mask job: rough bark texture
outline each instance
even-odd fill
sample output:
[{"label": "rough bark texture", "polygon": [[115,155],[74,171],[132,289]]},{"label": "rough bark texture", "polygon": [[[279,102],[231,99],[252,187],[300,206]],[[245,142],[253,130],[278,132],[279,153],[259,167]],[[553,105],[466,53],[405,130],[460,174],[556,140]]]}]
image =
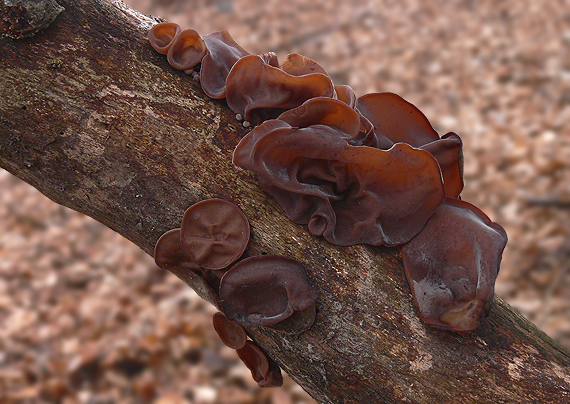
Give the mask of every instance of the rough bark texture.
[{"label": "rough bark texture", "polygon": [[[213,197],[228,199],[241,206],[250,221],[253,236],[245,256],[267,253],[287,255],[304,263],[320,291],[316,324],[308,331],[294,337],[266,329],[249,329],[250,335],[320,403],[560,403],[570,401],[570,354],[498,298],[487,322],[475,332],[464,335],[436,330],[425,325],[417,316],[402,268],[399,250],[365,246],[337,247],[310,235],[305,227],[290,223],[274,200],[263,194],[254,175],[231,165],[232,150],[245,132],[222,101],[209,100],[189,77],[170,68],[163,56],[153,51],[145,37],[153,21],[127,8],[121,1],[59,1],[65,10],[37,36],[21,39],[0,38],[0,165],[26,181],[57,202],[94,217],[152,254],[155,242],[163,232],[178,225],[185,209],[196,201]],[[196,277],[188,276],[185,281],[209,299]],[[2,0],[2,8],[13,2]]]}]

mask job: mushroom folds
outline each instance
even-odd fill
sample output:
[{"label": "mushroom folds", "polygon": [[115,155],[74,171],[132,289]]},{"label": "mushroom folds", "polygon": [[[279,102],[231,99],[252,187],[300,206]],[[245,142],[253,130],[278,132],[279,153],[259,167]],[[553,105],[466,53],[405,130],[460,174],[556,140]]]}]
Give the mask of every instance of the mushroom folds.
[{"label": "mushroom folds", "polygon": [[237,263],[228,271],[223,276],[220,283],[220,304],[224,313],[229,320],[233,320],[245,327],[256,326],[265,326],[292,333],[301,333],[310,327],[314,321],[316,313],[317,288],[312,283],[308,277],[304,266],[299,262],[290,258],[274,255],[265,255],[247,258]]},{"label": "mushroom folds", "polygon": [[[265,63],[262,57],[254,55],[244,57],[235,63],[227,77],[226,84],[227,88],[226,99],[231,110],[242,115],[245,120],[256,124],[275,117],[285,111],[298,106],[309,99],[317,97],[333,97],[335,93],[333,84],[329,77],[321,73],[314,73],[299,75],[300,76],[289,74],[281,69]],[[299,67],[303,73],[303,67]]]},{"label": "mushroom folds", "polygon": [[430,153],[399,142],[388,150],[364,146],[353,146],[362,142],[363,135],[360,117],[343,102],[330,99],[309,100],[298,109],[286,112],[276,120],[269,120],[260,125],[243,138],[234,151],[234,164],[252,170],[258,175],[263,189],[278,201],[290,219],[301,224],[307,224],[310,232],[338,245],[351,245],[361,243],[392,246],[407,242],[421,230],[432,213],[443,201],[445,193],[438,163]]},{"label": "mushroom folds", "polygon": [[489,219],[485,214],[473,205],[457,199],[447,198],[445,202],[437,208],[422,231],[408,243],[401,247],[405,271],[420,317],[427,323],[440,328],[455,331],[473,331],[487,315],[494,296],[494,285],[499,269],[502,253],[507,241],[507,236],[503,228]]}]

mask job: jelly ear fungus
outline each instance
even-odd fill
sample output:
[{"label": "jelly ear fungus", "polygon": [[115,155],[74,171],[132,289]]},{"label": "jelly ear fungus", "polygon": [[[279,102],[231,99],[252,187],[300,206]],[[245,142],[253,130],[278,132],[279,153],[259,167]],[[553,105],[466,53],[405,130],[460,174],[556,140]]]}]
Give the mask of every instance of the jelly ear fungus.
[{"label": "jelly ear fungus", "polygon": [[237,322],[245,327],[258,326],[264,326],[291,333],[300,333],[308,329],[314,323],[316,312],[317,289],[308,278],[304,266],[299,262],[287,257],[272,255],[266,255],[247,258],[239,262],[224,274],[220,283],[220,304],[223,311],[228,318]]},{"label": "jelly ear fungus", "polygon": [[246,249],[250,235],[250,227],[247,219],[241,210],[234,203],[221,199],[207,199],[193,205],[186,211],[181,224],[181,239],[182,247],[195,263],[204,268],[215,270],[226,268],[240,257]]},{"label": "jelly ear fungus", "polygon": [[155,50],[161,54],[166,55],[174,39],[181,31],[181,30],[178,24],[167,22],[163,22],[155,25],[151,28],[148,35],[150,44]]},{"label": "jelly ear fungus", "polygon": [[427,324],[453,331],[473,331],[488,315],[494,295],[494,285],[499,269],[502,253],[507,241],[507,235],[503,228],[489,219],[481,210],[466,202],[448,197],[445,202],[436,209],[422,231],[408,243],[401,246],[405,272],[420,316]]}]

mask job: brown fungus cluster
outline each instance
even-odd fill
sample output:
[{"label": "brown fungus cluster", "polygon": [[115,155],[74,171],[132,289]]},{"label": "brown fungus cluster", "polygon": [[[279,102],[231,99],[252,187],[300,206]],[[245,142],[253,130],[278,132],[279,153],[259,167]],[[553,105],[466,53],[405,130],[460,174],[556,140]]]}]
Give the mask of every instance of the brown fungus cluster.
[{"label": "brown fungus cluster", "polygon": [[238,355],[250,369],[254,378],[261,387],[281,386],[282,382],[280,367],[263,350],[248,338],[244,327],[265,326],[284,332],[297,334],[308,330],[315,320],[316,312],[317,288],[311,282],[303,265],[293,259],[276,255],[253,256],[239,261],[246,249],[250,238],[249,222],[243,212],[234,203],[221,199],[209,199],[198,202],[187,209],[182,220],[180,228],[169,230],[160,237],[155,246],[155,262],[160,267],[168,270],[187,282],[194,275],[203,281],[197,287],[224,311],[214,315],[213,322],[214,327],[223,342],[232,349],[236,349]]},{"label": "brown fungus cluster", "polygon": [[[225,30],[204,36],[205,52],[199,67],[202,89],[212,98],[224,98],[238,119],[245,119],[244,126],[258,125],[237,144],[233,158],[234,165],[256,172],[263,189],[277,200],[292,221],[307,225],[310,232],[334,244],[345,246],[363,243],[376,246],[401,247],[405,271],[419,315],[427,323],[439,328],[455,331],[472,331],[486,318],[493,298],[494,286],[507,236],[503,229],[478,209],[460,199],[463,183],[462,141],[456,133],[449,133],[440,137],[423,113],[395,93],[368,94],[358,98],[348,85],[334,85],[324,69],[315,62],[301,55],[291,53],[280,66],[276,54],[251,55],[237,44]],[[271,318],[278,318],[288,307],[261,304],[257,297],[244,292],[227,292],[223,278],[219,289],[229,316],[247,326],[271,325]],[[167,55],[183,31],[168,22],[154,26],[149,37],[152,47]],[[172,51],[178,59],[191,59],[183,53],[200,47],[189,43]],[[278,281],[271,279],[272,295],[290,295],[288,290],[278,288]],[[248,262],[235,265],[247,274]],[[246,302],[256,307],[255,313],[245,308]],[[252,266],[264,266],[257,260],[252,260]],[[232,270],[226,272],[230,283]]]}]

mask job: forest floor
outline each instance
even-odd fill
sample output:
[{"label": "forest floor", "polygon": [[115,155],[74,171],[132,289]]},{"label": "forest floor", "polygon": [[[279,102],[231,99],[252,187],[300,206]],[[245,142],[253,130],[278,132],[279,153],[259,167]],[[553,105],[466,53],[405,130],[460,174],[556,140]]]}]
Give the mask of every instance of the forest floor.
[{"label": "forest floor", "polygon": [[[570,51],[570,1],[548,0],[537,2],[500,1],[385,1],[217,0],[126,0],[128,4],[144,14],[160,16],[203,34],[227,28],[236,41],[252,54],[275,51],[281,60],[289,53],[300,53],[313,59],[326,69],[336,84],[350,84],[358,95],[383,91],[395,92],[421,109],[441,135],[453,130],[464,139],[465,187],[461,198],[476,205],[507,230],[509,238],[495,292],[558,342],[570,349]],[[223,346],[210,323],[215,310],[175,277],[156,267],[153,260],[131,243],[90,218],[57,205],[5,171],[0,171],[0,370],[0,402],[12,403],[59,402],[69,403],[250,404],[292,404],[315,403],[288,377],[283,389],[259,389],[233,351]]]}]

